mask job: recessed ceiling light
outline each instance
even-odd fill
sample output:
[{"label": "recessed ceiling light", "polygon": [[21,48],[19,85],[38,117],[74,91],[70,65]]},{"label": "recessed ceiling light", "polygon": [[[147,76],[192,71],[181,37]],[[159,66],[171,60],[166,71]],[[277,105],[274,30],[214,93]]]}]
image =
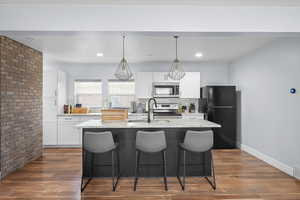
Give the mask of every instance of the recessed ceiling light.
[{"label": "recessed ceiling light", "polygon": [[101,53],[98,53],[96,55],[99,57],[101,57],[105,54]]},{"label": "recessed ceiling light", "polygon": [[204,55],[200,52],[197,52],[195,55],[195,57],[200,58]]}]

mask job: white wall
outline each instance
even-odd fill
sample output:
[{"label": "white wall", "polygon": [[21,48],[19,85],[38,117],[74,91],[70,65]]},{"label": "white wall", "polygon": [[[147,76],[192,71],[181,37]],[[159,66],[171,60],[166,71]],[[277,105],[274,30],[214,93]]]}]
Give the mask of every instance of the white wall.
[{"label": "white wall", "polygon": [[[69,76],[68,79],[68,103],[74,103],[73,96],[74,98],[74,87],[73,82],[77,79],[101,79],[103,82],[103,94],[105,95],[108,93],[107,88],[107,80],[111,79],[115,79],[114,75],[113,75],[117,67],[118,63],[112,64],[76,64],[66,63],[64,64],[60,64],[62,70],[66,71]],[[199,62],[188,62],[184,64],[185,71],[196,72],[201,72],[201,85],[203,86],[209,84],[229,84],[229,74],[228,65],[225,63]],[[135,63],[129,64],[133,72],[137,72],[142,71],[147,72],[153,72],[168,71],[170,67],[171,62],[151,62],[147,63]]]},{"label": "white wall", "polygon": [[[300,116],[300,47],[300,39],[292,38],[287,38],[275,41],[253,53],[242,58],[234,62],[230,65],[230,78],[233,84],[236,84],[241,93],[241,139],[242,147],[257,155],[289,173],[292,174],[292,168],[297,167],[298,176],[300,177],[300,136],[299,132]],[[295,88],[299,91],[293,95],[289,93],[290,88]]]}]

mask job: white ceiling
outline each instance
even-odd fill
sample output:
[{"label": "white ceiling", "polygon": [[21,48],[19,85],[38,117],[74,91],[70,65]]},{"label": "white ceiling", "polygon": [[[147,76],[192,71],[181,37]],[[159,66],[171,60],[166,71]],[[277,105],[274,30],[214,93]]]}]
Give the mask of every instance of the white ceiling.
[{"label": "white ceiling", "polygon": [[[45,56],[47,56],[59,62],[84,63],[114,63],[120,61],[122,54],[122,33],[100,32],[4,32],[0,33],[8,36],[43,52]],[[179,59],[183,61],[217,61],[228,62],[240,57],[261,47],[279,37],[269,34],[253,34],[231,33],[179,33]],[[174,33],[161,33],[126,33],[125,51],[125,55],[129,62],[169,61],[173,60],[175,56],[175,41],[173,37]],[[200,59],[195,57],[195,52],[200,52],[204,55]],[[99,52],[103,53],[104,57],[98,57],[95,55]]]},{"label": "white ceiling", "polygon": [[0,0],[0,4],[45,4],[49,5],[50,4],[63,4],[96,5],[188,5],[211,6],[300,6],[300,0]]}]

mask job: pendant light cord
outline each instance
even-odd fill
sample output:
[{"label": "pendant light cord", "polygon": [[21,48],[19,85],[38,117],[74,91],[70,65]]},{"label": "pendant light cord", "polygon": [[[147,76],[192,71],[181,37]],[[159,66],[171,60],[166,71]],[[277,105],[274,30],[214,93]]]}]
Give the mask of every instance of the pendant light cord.
[{"label": "pendant light cord", "polygon": [[125,50],[124,46],[125,36],[123,34],[123,60],[125,58],[124,53],[125,55]]},{"label": "pendant light cord", "polygon": [[178,36],[174,36],[174,37],[176,40],[176,60],[178,60],[178,43],[177,45]]}]

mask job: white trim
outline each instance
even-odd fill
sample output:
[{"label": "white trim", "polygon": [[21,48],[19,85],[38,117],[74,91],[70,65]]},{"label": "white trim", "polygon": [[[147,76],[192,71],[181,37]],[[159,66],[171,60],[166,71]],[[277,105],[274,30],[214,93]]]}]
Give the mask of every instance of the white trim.
[{"label": "white trim", "polygon": [[43,148],[81,148],[81,145],[43,145]]},{"label": "white trim", "polygon": [[242,150],[256,157],[261,160],[265,161],[265,162],[278,169],[291,176],[294,176],[294,168],[287,165],[265,154],[264,154],[253,148],[244,144],[241,144],[241,150]]},{"label": "white trim", "polygon": [[298,179],[299,181],[300,179],[300,168],[296,168],[295,166],[294,171],[294,177]]}]

